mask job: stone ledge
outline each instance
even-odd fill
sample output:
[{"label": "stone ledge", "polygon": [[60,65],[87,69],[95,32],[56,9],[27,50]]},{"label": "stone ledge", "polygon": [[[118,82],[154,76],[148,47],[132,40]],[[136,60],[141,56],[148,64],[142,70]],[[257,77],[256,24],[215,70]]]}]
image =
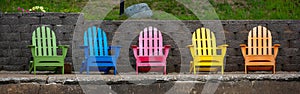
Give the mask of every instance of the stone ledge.
[{"label": "stone ledge", "polygon": [[[261,72],[252,74],[243,74],[243,72],[227,72],[223,75],[219,74],[198,74],[196,75],[185,73],[179,75],[174,73],[170,73],[167,75],[160,75],[156,73],[145,74],[135,75],[133,71],[133,73],[120,73],[120,75],[105,75],[97,74],[93,75],[77,74],[67,74],[63,75],[59,74],[45,74],[39,73],[36,75],[30,74],[26,71],[20,71],[16,72],[12,71],[0,71],[0,94],[20,94],[24,93],[29,94],[88,94],[157,94],[163,94],[167,92],[175,94],[199,94],[202,92],[213,92],[216,94],[223,94],[227,93],[231,94],[235,93],[242,94],[256,94],[260,93],[265,94],[265,93],[270,94],[297,94],[300,90],[298,87],[300,87],[300,73],[296,72],[277,72],[277,74],[262,74]],[[215,90],[206,90],[205,87],[211,88],[216,87]]]},{"label": "stone ledge", "polygon": [[249,81],[300,81],[300,73],[292,72],[277,72],[277,74],[243,74],[243,72],[227,72],[223,75],[219,74],[199,74],[195,75],[191,74],[182,74],[178,75],[178,74],[171,73],[167,75],[161,75],[153,74],[155,75],[144,74],[136,75],[131,73],[129,74],[125,73],[121,73],[120,75],[113,76],[115,75],[103,75],[99,74],[95,75],[75,74],[64,74],[66,75],[54,74],[47,75],[41,74],[36,75],[30,74],[25,73],[27,72],[19,73],[11,73],[13,72],[6,73],[0,72],[0,84],[11,84],[30,83],[49,84],[53,84],[74,85],[83,82],[83,83],[88,82],[92,82],[90,83],[97,82],[98,85],[100,81],[103,84],[128,84],[137,83],[145,81],[151,81],[157,83],[171,82],[178,81],[191,81],[200,82],[215,81],[226,82]]}]

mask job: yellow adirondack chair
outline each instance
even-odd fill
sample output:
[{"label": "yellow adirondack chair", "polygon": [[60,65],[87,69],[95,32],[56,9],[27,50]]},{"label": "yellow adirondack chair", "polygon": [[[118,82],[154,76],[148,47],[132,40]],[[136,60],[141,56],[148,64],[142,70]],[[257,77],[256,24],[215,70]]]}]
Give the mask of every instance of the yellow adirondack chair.
[{"label": "yellow adirondack chair", "polygon": [[[272,46],[272,38],[271,33],[267,28],[262,26],[257,26],[259,27],[255,27],[249,32],[248,39],[248,46],[247,48],[246,44],[240,44],[243,56],[245,60],[245,74],[249,73],[248,72],[248,70],[271,70],[275,75],[275,68],[276,66],[275,59],[277,55],[280,44],[274,44],[274,46]],[[272,48],[274,51],[274,53],[272,53]],[[246,50],[247,49],[249,50]]]},{"label": "yellow adirondack chair", "polygon": [[[192,45],[188,45],[188,47],[190,50],[191,54],[193,58],[193,61],[191,61],[190,72],[193,70],[194,72],[194,74],[196,74],[196,70],[211,71],[214,70],[212,69],[216,70],[216,68],[196,68],[199,67],[221,67],[221,73],[224,74],[224,62],[223,64],[225,53],[226,55],[226,47],[229,45],[224,44],[217,47],[216,46],[216,39],[214,33],[210,31],[211,30],[204,28],[200,28],[202,29],[197,29],[196,32],[193,33],[192,38]],[[221,54],[217,54],[218,49],[219,50],[221,50]]]}]

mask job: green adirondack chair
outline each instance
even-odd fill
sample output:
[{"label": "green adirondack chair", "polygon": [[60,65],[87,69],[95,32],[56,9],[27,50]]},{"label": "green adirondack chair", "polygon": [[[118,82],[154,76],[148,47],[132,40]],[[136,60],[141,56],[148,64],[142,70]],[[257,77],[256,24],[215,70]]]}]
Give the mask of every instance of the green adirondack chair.
[{"label": "green adirondack chair", "polygon": [[[35,75],[36,74],[36,70],[49,70],[47,71],[56,70],[56,72],[58,68],[62,68],[62,74],[64,74],[64,60],[66,56],[68,47],[70,46],[66,45],[56,45],[56,39],[55,34],[50,28],[45,26],[40,26],[42,27],[38,27],[32,34],[32,45],[27,46],[32,49],[31,50],[33,59],[33,61],[30,61],[30,65],[29,72],[30,74],[33,70]],[[57,55],[57,48],[61,48],[62,50],[62,55]]]}]

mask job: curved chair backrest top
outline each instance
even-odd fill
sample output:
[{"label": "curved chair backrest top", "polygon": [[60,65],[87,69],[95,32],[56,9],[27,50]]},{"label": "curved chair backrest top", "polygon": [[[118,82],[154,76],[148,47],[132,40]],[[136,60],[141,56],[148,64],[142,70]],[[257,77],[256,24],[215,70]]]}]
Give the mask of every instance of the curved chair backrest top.
[{"label": "curved chair backrest top", "polygon": [[163,40],[161,32],[156,28],[154,27],[148,26],[150,27],[144,28],[144,30],[140,32],[139,37],[139,51],[138,55],[141,56],[156,56],[160,55],[159,56],[163,55],[163,48],[164,48],[163,44]]},{"label": "curved chair backrest top", "polygon": [[196,56],[209,55],[217,55],[216,43],[216,39],[214,33],[209,30],[210,29],[204,28],[199,28],[201,29],[197,29],[196,32],[193,33],[192,38],[192,45],[194,46],[195,54]]},{"label": "curved chair backrest top", "polygon": [[108,50],[109,48],[107,39],[106,34],[101,28],[98,28],[95,26],[91,27],[89,27],[87,31],[84,32],[84,46],[88,46],[89,54],[91,56],[107,56],[109,55]]},{"label": "curved chair backrest top", "polygon": [[248,38],[248,51],[247,55],[272,55],[272,38],[271,33],[266,27],[260,26],[256,26],[258,27],[254,27],[249,33]]},{"label": "curved chair backrest top", "polygon": [[34,32],[33,30],[32,39],[32,45],[36,47],[36,51],[35,55],[38,56],[57,56],[57,52],[56,37],[54,31],[53,31],[48,27],[44,26],[40,26],[42,27],[38,27]]}]

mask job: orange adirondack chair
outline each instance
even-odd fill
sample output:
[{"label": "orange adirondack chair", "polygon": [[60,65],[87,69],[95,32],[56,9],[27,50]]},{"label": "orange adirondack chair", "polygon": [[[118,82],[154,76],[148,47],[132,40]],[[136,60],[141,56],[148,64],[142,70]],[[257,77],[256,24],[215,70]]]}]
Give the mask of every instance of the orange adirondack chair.
[{"label": "orange adirondack chair", "polygon": [[271,33],[267,28],[262,26],[257,26],[259,27],[255,27],[249,32],[248,39],[248,46],[245,45],[247,44],[240,44],[240,45],[244,59],[245,59],[245,74],[247,74],[249,70],[271,70],[275,75],[275,69],[276,65],[275,61],[278,51],[280,44],[274,44],[274,46],[272,46],[272,38]]}]

